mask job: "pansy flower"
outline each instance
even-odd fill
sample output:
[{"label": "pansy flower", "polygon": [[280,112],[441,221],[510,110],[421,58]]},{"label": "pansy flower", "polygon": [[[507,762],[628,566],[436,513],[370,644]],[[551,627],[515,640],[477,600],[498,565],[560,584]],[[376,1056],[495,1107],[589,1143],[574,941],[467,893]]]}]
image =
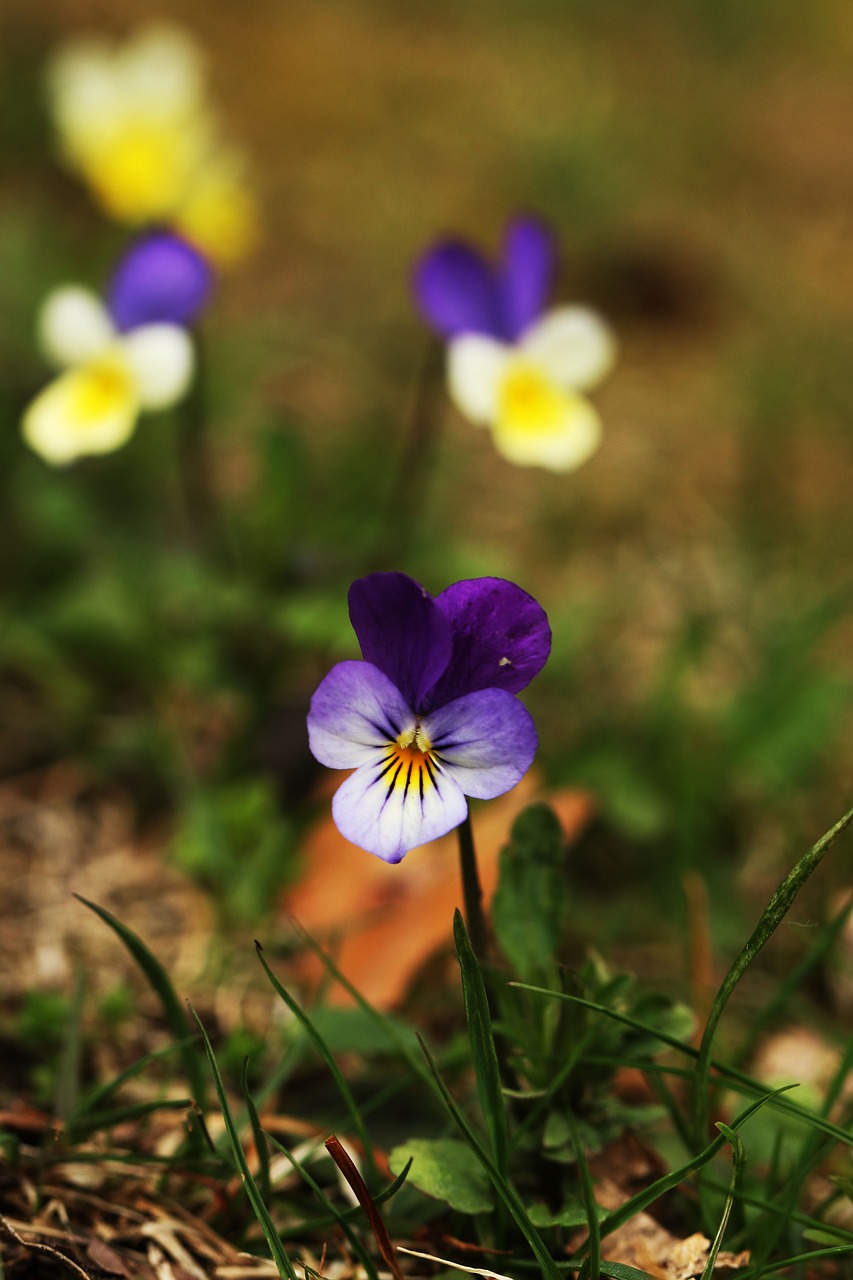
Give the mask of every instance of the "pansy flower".
[{"label": "pansy flower", "polygon": [[184,31],[164,23],[143,27],[120,45],[95,37],[77,37],[60,46],[49,63],[47,80],[50,105],[65,162],[87,182],[104,211],[119,221],[134,226],[167,221],[220,263],[237,259],[250,248],[256,234],[255,202],[246,184],[242,157],[222,143],[217,121],[207,99],[203,61],[197,46]]},{"label": "pansy flower", "polygon": [[545,225],[533,217],[517,217],[507,229],[500,260],[493,265],[466,242],[451,239],[438,242],[423,255],[415,268],[414,285],[419,309],[434,329],[448,341],[448,379],[450,395],[461,412],[475,423],[491,427],[496,447],[508,460],[521,465],[538,465],[557,471],[570,471],[584,462],[597,448],[601,433],[599,415],[585,394],[602,380],[614,364],[616,349],[611,330],[593,310],[576,304],[547,309],[556,267],[555,239]]},{"label": "pansy flower", "polygon": [[113,452],[133,434],[140,413],[168,408],[178,402],[189,388],[194,368],[193,342],[186,331],[206,301],[212,284],[212,272],[206,260],[189,244],[169,232],[150,233],[131,247],[119,263],[108,286],[105,304],[92,290],[73,284],[54,290],[41,307],[37,323],[38,341],[45,355],[61,372],[30,404],[23,415],[22,430],[27,443],[49,464],[64,465],[83,455]]},{"label": "pansy flower", "polygon": [[538,739],[531,715],[515,695],[541,670],[550,652],[551,632],[543,609],[531,596],[513,583],[493,577],[459,581],[434,598],[416,582],[402,573],[376,573],[353,583],[349,595],[349,614],[364,659],[340,662],[323,680],[312,698],[308,720],[309,743],[314,756],[327,767],[355,770],[333,796],[332,813],[340,832],[353,843],[393,864],[411,849],[446,834],[467,817],[467,798],[492,799],[508,791],[521,779],[533,760]]}]

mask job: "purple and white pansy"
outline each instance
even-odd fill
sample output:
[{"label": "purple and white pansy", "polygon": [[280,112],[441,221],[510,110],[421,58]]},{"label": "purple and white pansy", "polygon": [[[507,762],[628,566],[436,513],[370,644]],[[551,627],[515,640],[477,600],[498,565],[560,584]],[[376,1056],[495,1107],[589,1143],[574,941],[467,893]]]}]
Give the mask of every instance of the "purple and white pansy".
[{"label": "purple and white pansy", "polygon": [[416,264],[414,279],[415,298],[425,319],[448,343],[448,382],[450,394],[460,411],[473,422],[491,427],[495,446],[507,459],[521,465],[538,465],[557,471],[568,471],[582,464],[598,446],[601,432],[598,414],[584,394],[603,380],[615,362],[616,346],[611,330],[597,313],[579,304],[547,309],[556,273],[556,244],[549,227],[533,216],[518,216],[507,227],[500,260],[491,264],[477,249],[460,240],[448,239],[433,245]]},{"label": "purple and white pansy", "polygon": [[308,719],[309,745],[316,759],[330,768],[354,770],[333,797],[332,813],[339,830],[350,841],[390,863],[398,863],[409,850],[444,835],[466,819],[468,797],[490,800],[510,790],[524,775],[536,754],[537,734],[531,715],[516,696],[546,664],[552,636],[545,612],[533,597],[511,582],[493,577],[456,582],[435,598],[403,573],[375,573],[353,583],[348,596],[350,616],[364,659],[339,662],[323,680],[313,695]]},{"label": "purple and white pansy", "polygon": [[45,356],[59,371],[58,376],[30,403],[21,423],[25,440],[48,464],[65,465],[83,455],[110,452],[124,444],[135,428],[140,413],[168,408],[178,402],[190,387],[195,363],[193,345],[187,329],[206,303],[214,280],[208,261],[183,239],[166,230],[147,234],[134,243],[118,263],[108,287],[105,301],[89,289],[75,284],[58,287],[44,300],[37,319],[37,338]]}]

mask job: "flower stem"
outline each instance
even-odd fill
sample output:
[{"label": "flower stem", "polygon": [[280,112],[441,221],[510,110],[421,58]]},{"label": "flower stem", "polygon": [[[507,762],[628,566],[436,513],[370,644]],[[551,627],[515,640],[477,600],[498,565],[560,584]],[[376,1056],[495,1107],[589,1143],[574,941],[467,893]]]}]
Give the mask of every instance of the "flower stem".
[{"label": "flower stem", "polygon": [[439,418],[438,411],[444,350],[440,342],[430,338],[417,376],[409,418],[408,428],[386,512],[382,551],[384,552],[386,531],[391,528],[394,532],[395,565],[407,553],[418,532],[419,524],[414,515],[423,509],[426,485],[432,464],[438,433]]},{"label": "flower stem", "polygon": [[196,374],[189,392],[180,408],[177,435],[178,464],[190,534],[198,545],[209,548],[212,540],[216,509],[208,446],[207,409],[204,380],[206,371],[201,333],[196,333]]},{"label": "flower stem", "polygon": [[485,915],[483,909],[483,893],[478,870],[469,810],[463,821],[457,829],[465,916],[473,950],[480,960],[486,959],[488,950],[488,933]]}]

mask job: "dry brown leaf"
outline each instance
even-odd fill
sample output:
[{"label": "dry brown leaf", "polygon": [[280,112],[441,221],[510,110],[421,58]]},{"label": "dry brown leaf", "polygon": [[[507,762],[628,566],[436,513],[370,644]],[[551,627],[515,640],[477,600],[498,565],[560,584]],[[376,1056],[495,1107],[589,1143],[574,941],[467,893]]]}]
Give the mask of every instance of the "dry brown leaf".
[{"label": "dry brown leaf", "polygon": [[103,1241],[97,1238],[92,1238],[86,1246],[86,1254],[89,1260],[100,1270],[110,1275],[116,1275],[126,1280],[132,1275],[120,1254],[113,1249]]},{"label": "dry brown leaf", "polygon": [[[410,852],[403,864],[392,866],[352,845],[337,830],[330,816],[326,816],[308,837],[305,875],[288,893],[282,906],[310,933],[322,941],[339,934],[341,942],[335,946],[336,960],[346,976],[372,1004],[380,1008],[390,1008],[402,998],[421,966],[440,948],[449,943],[454,909],[461,904],[456,832]],[[533,801],[546,800],[556,811],[568,840],[575,840],[593,812],[589,795],[567,790],[545,794],[537,776],[530,772],[510,793],[473,811],[474,836],[484,897],[489,902],[496,886],[499,853],[518,814]],[[306,955],[300,972],[305,979],[316,980],[321,974],[320,961]],[[328,999],[339,1004],[350,1003],[346,993],[333,987]]]},{"label": "dry brown leaf", "polygon": [[[639,1212],[620,1228],[603,1237],[601,1251],[602,1259],[636,1267],[658,1280],[686,1280],[703,1272],[708,1259],[710,1241],[699,1232],[682,1239],[673,1234],[647,1212]],[[638,1188],[660,1173],[654,1156],[630,1133],[607,1147],[589,1162],[594,1182],[596,1203],[603,1209],[612,1211],[622,1206]],[[740,1268],[749,1262],[749,1251],[736,1255],[721,1250],[715,1262],[715,1271]],[[568,1244],[573,1251],[586,1239],[586,1232],[578,1232]]]}]

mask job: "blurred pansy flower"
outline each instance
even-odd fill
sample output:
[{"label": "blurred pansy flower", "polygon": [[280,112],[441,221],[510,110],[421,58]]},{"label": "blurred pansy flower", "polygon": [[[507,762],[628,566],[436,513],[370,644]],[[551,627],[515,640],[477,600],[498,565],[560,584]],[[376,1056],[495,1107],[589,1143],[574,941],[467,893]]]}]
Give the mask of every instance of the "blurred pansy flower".
[{"label": "blurred pansy flower", "polygon": [[118,264],[109,284],[105,302],[84,286],[68,285],[54,290],[42,305],[37,320],[37,339],[46,358],[61,372],[30,404],[23,415],[22,428],[25,440],[48,464],[64,465],[83,455],[108,453],[122,446],[134,431],[140,413],[168,408],[178,402],[189,388],[194,370],[193,344],[185,328],[196,318],[210,291],[213,276],[206,260],[189,244],[168,231],[147,235],[131,247]]},{"label": "blurred pansy flower", "polygon": [[490,799],[506,793],[521,779],[533,760],[538,740],[531,714],[515,696],[540,672],[550,652],[551,632],[545,613],[535,599],[513,583],[493,577],[459,581],[433,599],[416,581],[400,573],[376,573],[352,583],[348,612],[365,660],[342,661],[323,679],[312,699],[308,718],[309,744],[316,759],[330,768],[355,770],[336,792],[331,807],[339,831],[353,843],[391,863],[399,862],[410,849],[446,834],[467,817],[467,797]]},{"label": "blurred pansy flower", "polygon": [[507,228],[500,260],[493,265],[465,241],[443,240],[427,250],[416,265],[413,286],[422,315],[448,343],[448,378],[450,395],[461,412],[473,422],[491,427],[496,448],[511,462],[566,472],[579,466],[595,451],[600,439],[600,420],[585,393],[594,388],[612,368],[616,353],[614,337],[605,322],[593,310],[576,304],[547,309],[556,267],[556,245],[550,230],[535,217],[515,218]]},{"label": "blurred pansy flower", "polygon": [[203,61],[199,49],[185,32],[167,25],[145,26],[119,46],[97,37],[79,37],[66,42],[52,55],[47,74],[49,100],[66,163],[88,183],[102,207],[116,220],[136,226],[167,221],[220,263],[243,257],[256,237],[256,212],[253,198],[245,182],[242,157],[222,144],[216,119],[207,100]]}]

